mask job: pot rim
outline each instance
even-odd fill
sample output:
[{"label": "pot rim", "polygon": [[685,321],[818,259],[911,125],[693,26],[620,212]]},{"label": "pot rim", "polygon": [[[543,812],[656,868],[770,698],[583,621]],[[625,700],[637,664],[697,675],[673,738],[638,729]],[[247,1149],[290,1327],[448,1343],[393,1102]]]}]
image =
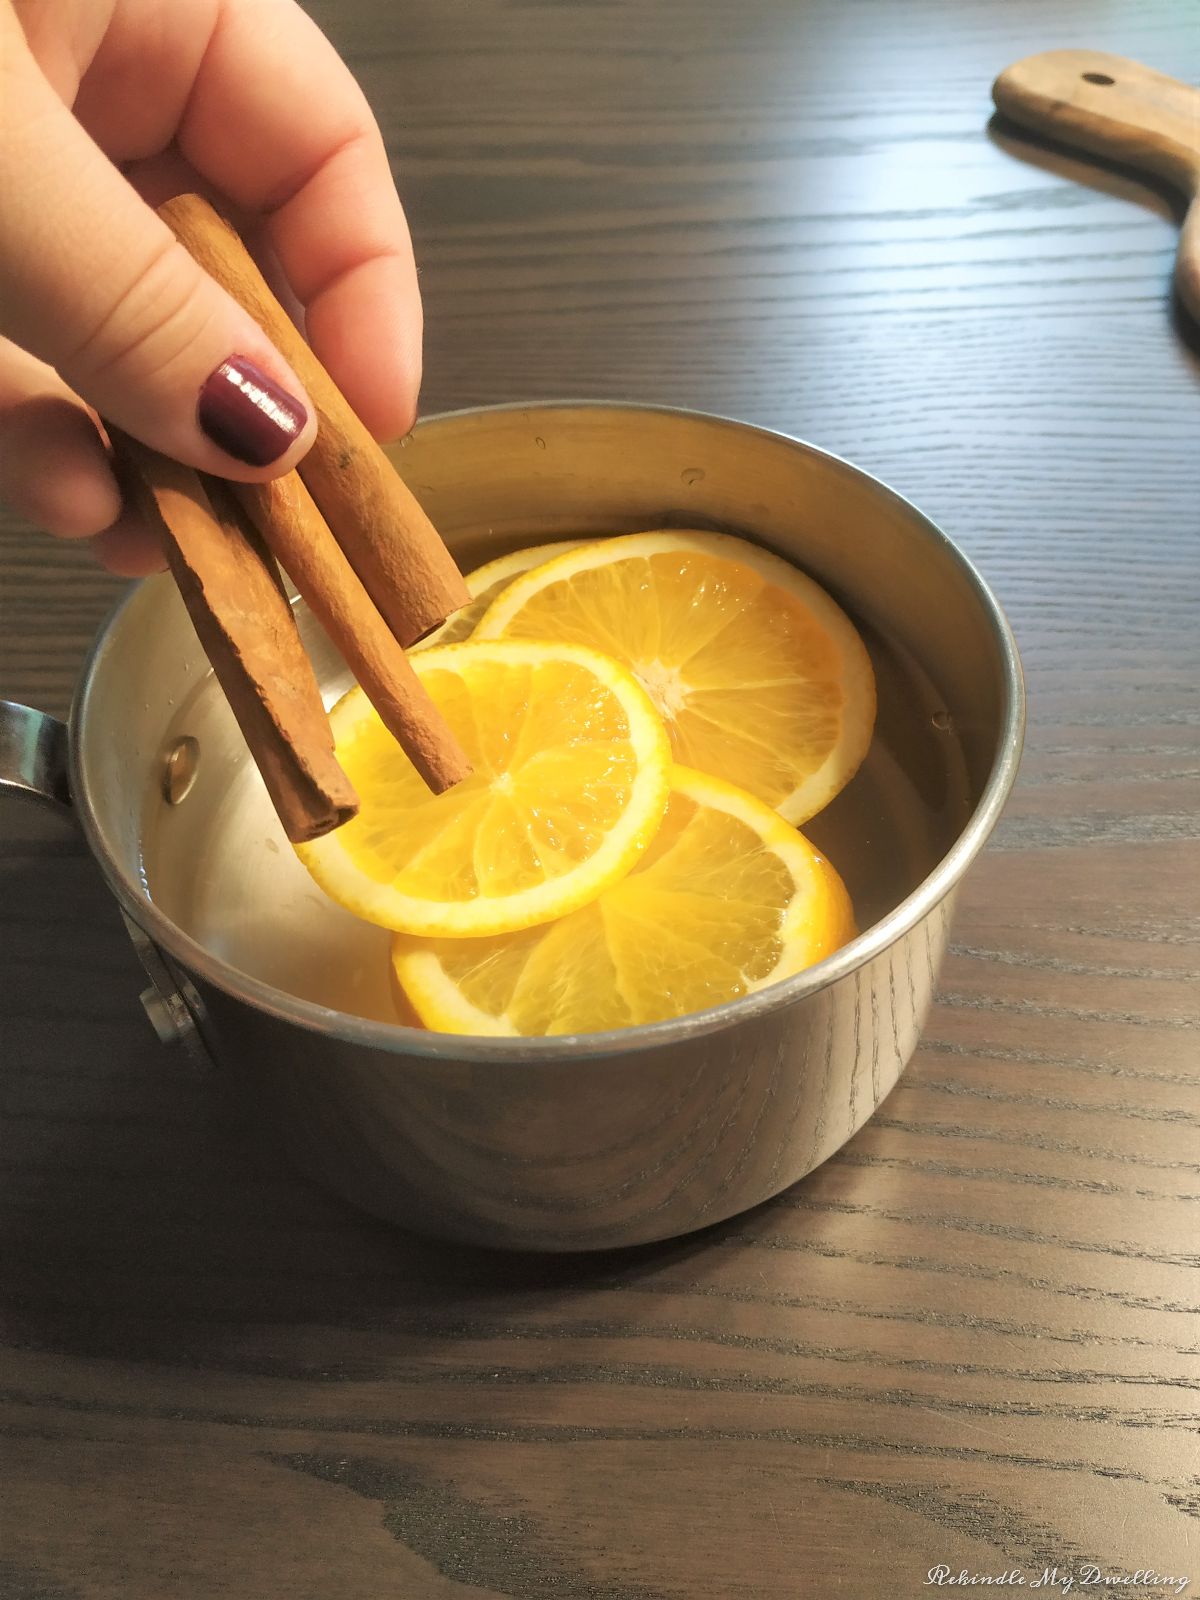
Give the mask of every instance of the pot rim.
[{"label": "pot rim", "polygon": [[1003,688],[1002,714],[995,758],[976,807],[955,841],[930,874],[888,914],[824,961],[761,991],[685,1017],[601,1033],[530,1038],[486,1037],[439,1033],[358,1017],[287,994],[214,956],[163,913],[148,895],[138,892],[108,846],[94,810],[81,763],[79,731],[85,719],[92,681],[121,617],[137,591],[136,585],[119,601],[99,631],[85,659],[70,712],[71,792],[87,842],[117,900],[144,931],[188,972],[259,1011],[312,1032],[395,1055],[491,1064],[575,1062],[684,1043],[790,1006],[850,976],[919,925],[957,885],[993,831],[1014,784],[1023,746],[1025,711],[1023,675],[1012,630],[996,598],[972,562],[938,525],[879,478],[835,454],[781,431],[690,408],[616,401],[566,399],[462,408],[432,415],[416,424],[420,430],[467,418],[510,412],[609,411],[684,417],[754,435],[819,456],[839,470],[866,481],[877,494],[915,514],[930,537],[944,546],[971,586],[999,649]]}]

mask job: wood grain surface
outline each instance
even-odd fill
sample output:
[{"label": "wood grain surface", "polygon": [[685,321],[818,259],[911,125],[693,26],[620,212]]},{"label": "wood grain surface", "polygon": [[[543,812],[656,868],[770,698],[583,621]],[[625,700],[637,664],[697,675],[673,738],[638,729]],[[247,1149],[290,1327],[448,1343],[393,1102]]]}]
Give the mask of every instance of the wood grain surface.
[{"label": "wood grain surface", "polygon": [[[2,1041],[0,1591],[5,1600],[483,1600],[656,1600],[931,1594],[929,1570],[1081,1579],[1077,1593],[1170,1594],[1167,1586],[1082,1588],[1083,1571],[1187,1577],[1200,1594],[1200,1074],[1197,1063],[1200,957],[1200,372],[1196,336],[1169,298],[1177,219],[1167,191],[1039,144],[991,121],[990,81],[1010,60],[1065,44],[1123,53],[1193,82],[1200,78],[1200,32],[1189,0],[657,0],[321,0],[313,9],[358,72],[382,121],[417,239],[427,314],[426,410],[523,397],[602,396],[685,404],[784,428],[847,456],[914,498],[976,559],[1011,615],[1029,676],[1031,727],[1019,793],[961,897],[955,942],[925,1041],[900,1087],[843,1153],[774,1204],[701,1237],[616,1258],[515,1261],[424,1246],[316,1193],[215,1113],[149,1034],[119,921],[81,847],[4,811],[0,983]],[[118,591],[85,557],[8,521],[0,533],[0,693],[62,712],[88,638]]]}]

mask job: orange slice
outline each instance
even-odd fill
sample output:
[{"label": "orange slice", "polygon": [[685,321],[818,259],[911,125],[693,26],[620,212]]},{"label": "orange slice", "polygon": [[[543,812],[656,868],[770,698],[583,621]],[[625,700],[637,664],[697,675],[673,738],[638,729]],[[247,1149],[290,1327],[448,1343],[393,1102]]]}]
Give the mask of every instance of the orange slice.
[{"label": "orange slice", "polygon": [[337,757],[361,799],[361,812],[339,830],[295,848],[311,875],[332,899],[363,919],[391,929],[431,935],[477,935],[517,929],[552,920],[585,903],[626,874],[659,828],[667,802],[670,760],[666,733],[649,697],[626,669],[593,651],[569,644],[507,641],[453,645],[418,654],[412,664],[472,762],[473,774],[444,795],[432,796],[359,689],[351,690],[330,713]]},{"label": "orange slice", "polygon": [[855,936],[850,900],[837,873],[803,836],[757,798],[707,775],[675,767],[666,817],[652,844],[624,878],[609,885],[593,902],[552,924],[487,939],[394,939],[393,964],[397,982],[424,1025],[437,1031],[480,1035],[556,1035],[602,1031],[677,1017],[750,994],[814,964]]},{"label": "orange slice", "polygon": [[498,558],[475,569],[464,577],[471,600],[438,628],[410,648],[409,653],[467,640],[492,601],[518,576],[571,550],[578,548],[581,541],[568,540],[525,548]]},{"label": "orange slice", "polygon": [[590,645],[628,666],[647,689],[667,724],[677,761],[745,787],[794,823],[805,821],[833,799],[855,773],[870,744],[875,714],[874,676],[866,650],[853,624],[828,594],[790,564],[744,540],[713,533],[665,530],[590,542],[518,577],[499,593],[476,626],[475,638],[537,639]]}]

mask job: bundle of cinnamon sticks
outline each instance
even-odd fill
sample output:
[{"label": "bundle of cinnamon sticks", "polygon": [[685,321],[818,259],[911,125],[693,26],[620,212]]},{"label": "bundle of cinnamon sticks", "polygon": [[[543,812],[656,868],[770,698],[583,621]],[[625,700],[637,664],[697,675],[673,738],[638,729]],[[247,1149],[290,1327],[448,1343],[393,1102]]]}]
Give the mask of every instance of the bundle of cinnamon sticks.
[{"label": "bundle of cinnamon sticks", "polygon": [[298,842],[332,831],[357,813],[357,796],[338,764],[316,677],[304,652],[277,561],[342,655],[386,725],[434,792],[442,792],[470,773],[466,756],[416,676],[403,649],[437,626],[470,598],[460,573],[428,518],[274,296],[235,232],[202,198],[188,194],[166,203],[160,212],[198,263],[253,315],[301,379],[318,412],[318,437],[297,471],[261,485],[206,478],[108,428],[125,491],[159,534],[167,561],[207,656],[236,717],[289,838]]}]

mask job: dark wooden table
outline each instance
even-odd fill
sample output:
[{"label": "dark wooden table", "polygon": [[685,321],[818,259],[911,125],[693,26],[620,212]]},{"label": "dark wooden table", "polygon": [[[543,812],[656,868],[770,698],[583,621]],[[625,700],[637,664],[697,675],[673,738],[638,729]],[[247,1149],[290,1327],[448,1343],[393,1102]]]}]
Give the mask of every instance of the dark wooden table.
[{"label": "dark wooden table", "polygon": [[[1065,43],[1112,49],[1192,80],[1200,76],[1200,32],[1189,0],[657,0],[322,0],[317,12],[362,79],[383,122],[417,237],[428,314],[426,410],[528,396],[604,396],[687,404],[786,429],[850,457],[911,496],[975,557],[1011,614],[1030,679],[1031,727],[1019,794],[966,890],[938,1005],[906,1080],[848,1149],[778,1202],[703,1237],[617,1259],[513,1262],[424,1246],[325,1199],[210,1115],[203,1091],[171,1069],[140,1014],[136,965],[87,856],[11,822],[0,888],[3,1139],[0,1593],[7,1600],[382,1600],[388,1596],[640,1600],[688,1597],[917,1596],[935,1566],[979,1575],[1156,1571],[1200,1582],[1198,986],[1200,970],[1198,341],[1170,304],[1174,203],[1139,181],[1038,146],[990,122],[989,81],[1012,58]],[[0,693],[62,712],[86,642],[119,589],[82,556],[7,522],[0,546]]]}]

